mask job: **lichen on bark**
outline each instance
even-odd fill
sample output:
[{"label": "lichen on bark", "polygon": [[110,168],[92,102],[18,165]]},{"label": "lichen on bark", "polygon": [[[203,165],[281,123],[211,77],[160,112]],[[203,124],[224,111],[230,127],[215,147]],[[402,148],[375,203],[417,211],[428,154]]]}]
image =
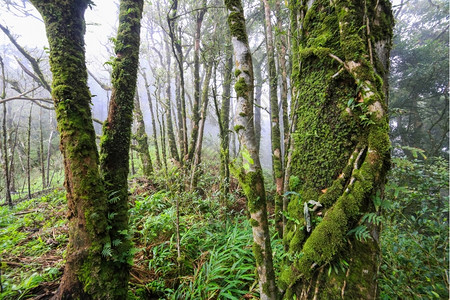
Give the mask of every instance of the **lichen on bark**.
[{"label": "lichen on bark", "polygon": [[[284,240],[289,256],[280,278],[280,288],[285,290],[284,298],[289,299],[295,295],[301,298],[335,299],[345,296],[351,299],[376,298],[376,276],[379,250],[377,243],[377,233],[371,241],[359,241],[347,235],[348,231],[358,224],[363,214],[375,210],[371,198],[383,186],[386,172],[389,167],[389,152],[388,123],[386,112],[384,79],[389,65],[380,63],[380,57],[389,53],[393,21],[389,1],[333,1],[318,0],[310,2],[304,1],[290,6],[296,11],[290,16],[302,18],[290,21],[298,26],[294,36],[300,37],[293,45],[293,56],[300,61],[293,69],[293,99],[298,108],[294,113],[298,116],[294,137],[294,146],[292,176],[297,176],[300,184],[295,188],[300,196],[292,200],[288,207],[288,215],[297,222],[287,222]],[[319,215],[317,211],[310,212],[313,226],[312,232],[307,232],[303,212],[303,204],[311,200],[320,201],[323,205]],[[348,261],[347,273],[326,275],[324,268],[344,260]],[[376,53],[371,45],[381,39],[385,41],[386,48],[380,50],[384,53]],[[361,263],[363,257],[370,258]]]}]

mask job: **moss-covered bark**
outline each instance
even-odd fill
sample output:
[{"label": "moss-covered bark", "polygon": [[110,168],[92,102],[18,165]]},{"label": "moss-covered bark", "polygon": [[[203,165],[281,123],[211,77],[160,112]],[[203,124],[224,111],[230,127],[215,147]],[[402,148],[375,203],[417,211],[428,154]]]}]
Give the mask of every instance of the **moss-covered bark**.
[{"label": "moss-covered bark", "polygon": [[152,175],[153,171],[153,167],[149,151],[148,138],[145,128],[145,125],[142,112],[140,105],[140,99],[139,101],[138,90],[136,93],[134,104],[134,110],[137,126],[136,130],[135,139],[137,142],[136,149],[139,154],[141,160],[143,172],[144,176],[148,177]]},{"label": "moss-covered bark", "polygon": [[83,0],[62,2],[58,1],[37,1],[32,1],[43,17],[45,24],[50,47],[50,65],[53,76],[52,89],[60,138],[60,148],[63,155],[65,170],[65,185],[67,193],[69,228],[69,242],[66,254],[66,263],[64,273],[57,296],[60,299],[110,299],[112,287],[108,277],[110,274],[102,268],[105,262],[102,252],[103,248],[110,241],[107,233],[106,206],[106,198],[104,189],[98,169],[98,155],[90,109],[91,96],[87,84],[87,73],[85,64],[84,43],[85,26],[84,21],[84,12],[90,1]]},{"label": "moss-covered bark", "polygon": [[[302,299],[335,299],[343,297],[350,299],[374,299],[377,295],[376,275],[379,261],[378,228],[372,224],[366,224],[373,239],[360,241],[346,234],[359,224],[364,213],[376,211],[371,198],[382,188],[389,163],[388,119],[386,113],[386,98],[383,79],[388,71],[387,59],[391,43],[393,20],[389,1],[295,1],[291,3],[292,15],[291,23],[298,26],[293,34],[298,37],[292,48],[294,61],[292,78],[294,102],[297,108],[293,112],[297,118],[294,146],[291,189],[297,191],[301,196],[291,200],[288,209],[289,218],[284,239],[289,255],[280,279],[280,287],[285,291],[285,299],[291,299],[296,295]],[[305,206],[311,217],[312,231],[308,232],[305,217]],[[310,200],[319,201],[323,206],[318,210],[307,206]],[[345,270],[335,273],[333,268],[341,269]],[[333,271],[328,275],[330,267]]]},{"label": "moss-covered bark", "polygon": [[235,130],[237,132],[242,148],[241,152],[242,156],[243,164],[234,172],[247,198],[248,208],[250,213],[253,236],[253,250],[256,260],[256,265],[260,288],[260,299],[277,299],[277,293],[273,265],[269,231],[267,217],[266,198],[262,170],[259,159],[259,152],[256,144],[254,127],[253,122],[253,92],[254,92],[252,59],[247,36],[242,5],[240,0],[225,0],[225,4],[228,10],[228,23],[231,34],[235,60],[236,76],[235,90],[237,98],[237,112]]},{"label": "moss-covered bark", "polygon": [[115,275],[110,279],[114,285],[114,297],[121,298],[126,298],[129,275],[129,269],[133,257],[131,251],[131,243],[128,232],[128,186],[127,181],[129,170],[129,154],[134,103],[139,57],[140,35],[140,23],[143,7],[143,0],[121,0],[119,14],[119,24],[115,46],[116,56],[113,63],[112,80],[112,93],[109,106],[108,116],[103,127],[103,135],[100,144],[101,148],[100,152],[101,170],[108,199],[108,226],[110,238],[111,259],[109,260],[110,270]]},{"label": "moss-covered bark", "polygon": [[271,12],[268,0],[263,0],[264,4],[265,17],[266,39],[267,59],[269,78],[269,92],[271,123],[271,134],[272,156],[273,173],[276,187],[275,202],[275,224],[279,235],[281,238],[283,231],[282,215],[283,205],[283,172],[281,146],[280,115],[278,105],[278,79],[275,60],[274,40],[273,37],[271,21]]},{"label": "moss-covered bark", "polygon": [[[231,44],[229,44],[226,49],[227,56],[226,65],[223,76],[224,80],[223,86],[222,103],[219,117],[220,139],[220,158],[221,162],[220,167],[221,183],[220,181],[221,200],[223,204],[228,199],[230,179],[230,175],[229,164],[230,160],[229,149],[229,137],[230,115],[230,106],[231,86],[233,62],[232,55]],[[230,39],[228,43],[231,43]]]}]

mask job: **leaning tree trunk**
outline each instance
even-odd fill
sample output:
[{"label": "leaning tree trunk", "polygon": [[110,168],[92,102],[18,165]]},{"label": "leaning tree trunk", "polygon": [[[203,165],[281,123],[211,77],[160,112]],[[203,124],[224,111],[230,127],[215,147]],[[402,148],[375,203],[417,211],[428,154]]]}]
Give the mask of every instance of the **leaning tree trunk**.
[{"label": "leaning tree trunk", "polygon": [[256,265],[260,288],[260,299],[277,299],[277,293],[273,264],[267,215],[266,198],[262,170],[259,159],[259,152],[256,144],[253,120],[254,81],[253,74],[252,59],[247,36],[243,8],[240,0],[224,0],[228,11],[228,24],[231,34],[234,53],[236,70],[235,69],[236,81],[235,88],[237,100],[237,112],[235,130],[239,137],[243,164],[239,170],[233,170],[247,198],[253,234],[253,250],[256,260]]},{"label": "leaning tree trunk", "polygon": [[90,108],[91,97],[87,84],[87,72],[85,63],[84,40],[85,25],[83,15],[90,1],[78,0],[62,2],[55,0],[49,1],[31,0],[44,18],[50,49],[50,64],[53,75],[52,92],[60,137],[60,148],[63,155],[65,171],[65,185],[67,193],[69,242],[66,254],[67,259],[64,272],[57,295],[57,299],[86,299],[99,298],[109,299],[116,283],[111,282],[101,266],[105,263],[102,252],[109,239],[107,232],[107,217],[106,196],[98,168],[98,154]]},{"label": "leaning tree trunk", "polygon": [[299,65],[293,66],[292,83],[294,91],[293,98],[299,107],[291,112],[298,117],[293,142],[291,188],[300,195],[292,199],[288,208],[289,219],[284,239],[288,252],[287,260],[280,277],[280,288],[286,291],[284,299],[292,299],[295,295],[301,299],[376,299],[378,293],[376,279],[380,260],[379,227],[364,220],[374,220],[369,216],[376,216],[378,209],[376,200],[382,189],[389,166],[390,148],[387,109],[387,78],[393,21],[390,2],[386,0],[334,0],[316,0],[293,4],[291,8],[300,12],[292,17],[300,21],[293,35],[301,37],[298,44],[294,43],[293,53],[300,59]]},{"label": "leaning tree trunk", "polygon": [[108,261],[112,272],[111,280],[114,285],[114,297],[123,299],[127,298],[129,271],[133,258],[131,237],[128,233],[128,190],[129,154],[134,101],[137,79],[137,71],[139,66],[140,24],[143,8],[143,0],[121,0],[120,4],[119,23],[115,48],[116,56],[113,65],[111,80],[112,80],[112,91],[107,119],[103,126],[103,135],[100,145],[100,154],[101,170],[109,203],[108,208],[108,220],[110,224],[109,234],[111,242],[108,246],[110,246],[112,259]]}]

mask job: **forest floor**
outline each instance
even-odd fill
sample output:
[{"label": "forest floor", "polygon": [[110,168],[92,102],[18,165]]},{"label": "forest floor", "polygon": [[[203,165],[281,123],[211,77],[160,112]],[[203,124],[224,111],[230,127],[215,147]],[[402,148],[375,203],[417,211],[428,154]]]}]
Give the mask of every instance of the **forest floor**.
[{"label": "forest floor", "polygon": [[[252,236],[251,227],[247,218],[245,198],[234,180],[231,184],[228,200],[220,200],[218,167],[205,166],[200,177],[197,192],[180,192],[181,177],[177,169],[169,170],[163,174],[156,174],[151,180],[137,176],[131,177],[129,185],[130,197],[130,231],[134,244],[134,263],[130,272],[129,299],[257,299],[258,295],[255,273],[255,262],[252,252]],[[384,223],[381,241],[382,261],[379,275],[380,299],[448,299],[449,292],[448,269],[449,238],[448,161],[440,159],[412,160],[393,158],[394,165],[385,189],[385,198],[381,205],[385,215],[377,217],[376,222]],[[0,299],[49,299],[57,289],[63,272],[65,251],[68,237],[66,199],[64,189],[60,187],[29,200],[16,200],[13,207],[0,205]],[[273,232],[272,239],[275,271],[277,278],[285,255],[281,241]],[[265,174],[270,204],[274,188],[270,174]],[[177,201],[179,205],[180,258],[177,254]],[[273,214],[273,208],[269,203],[269,211]]]},{"label": "forest floor", "polygon": [[[257,284],[254,271],[254,261],[251,248],[252,242],[251,229],[245,214],[245,199],[237,188],[236,182],[231,185],[233,190],[227,203],[220,203],[217,190],[219,185],[214,181],[207,196],[201,187],[198,192],[188,192],[176,193],[170,191],[172,187],[165,187],[141,177],[135,177],[130,182],[130,229],[133,237],[135,257],[131,271],[129,299],[256,299]],[[65,193],[62,188],[57,188],[40,197],[15,202],[13,207],[0,206],[0,245],[1,263],[0,284],[2,288],[0,299],[49,299],[57,289],[64,269],[64,257],[68,236]],[[180,203],[180,233],[181,257],[177,258],[176,239],[176,200]],[[281,253],[281,241],[274,238],[274,246]]]}]

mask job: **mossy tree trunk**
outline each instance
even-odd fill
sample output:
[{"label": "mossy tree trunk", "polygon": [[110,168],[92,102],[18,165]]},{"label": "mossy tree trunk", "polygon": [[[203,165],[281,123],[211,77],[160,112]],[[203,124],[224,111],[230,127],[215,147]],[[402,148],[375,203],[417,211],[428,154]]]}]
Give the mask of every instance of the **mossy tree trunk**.
[{"label": "mossy tree trunk", "polygon": [[98,170],[98,155],[90,108],[91,97],[87,84],[87,72],[85,63],[84,42],[84,12],[90,1],[81,0],[68,2],[52,1],[31,1],[40,12],[44,19],[50,48],[50,64],[53,75],[52,92],[60,137],[60,149],[63,155],[65,171],[65,185],[67,194],[69,229],[69,242],[66,254],[67,259],[64,272],[57,295],[57,299],[89,299],[103,297],[108,298],[111,287],[101,267],[105,262],[102,253],[104,245],[109,242],[106,217],[106,195],[100,174]]},{"label": "mossy tree trunk", "polygon": [[[112,79],[114,87],[108,119],[104,127],[105,137],[102,141],[102,175],[99,171],[99,159],[90,109],[91,97],[87,84],[87,71],[85,62],[84,39],[85,28],[84,13],[91,1],[85,0],[63,1],[52,0],[46,1],[32,0],[33,4],[43,16],[50,47],[50,65],[53,76],[52,91],[60,137],[60,148],[63,155],[65,170],[65,185],[67,193],[69,228],[69,242],[66,254],[66,265],[59,289],[55,297],[59,299],[125,299],[127,292],[130,251],[130,243],[125,234],[128,227],[127,202],[127,187],[128,161],[133,103],[138,57],[140,20],[143,1],[121,0],[119,27],[116,48],[117,56],[114,63]],[[115,197],[108,198],[115,191]]]},{"label": "mossy tree trunk", "polygon": [[[386,172],[389,167],[390,148],[387,109],[387,78],[393,21],[390,2],[388,0],[291,1],[292,22],[295,26],[293,49],[294,64],[292,78],[293,92],[293,113],[297,117],[296,128],[293,138],[292,169],[290,189],[300,194],[292,198],[288,208],[289,220],[286,227],[284,242],[288,252],[287,260],[280,277],[280,288],[285,291],[284,299],[319,299],[375,299],[378,293],[376,280],[379,263],[379,230],[378,225],[366,222],[368,213],[375,217],[378,213],[375,199],[383,188]],[[359,238],[348,232],[358,226]],[[311,200],[319,202],[321,207]]]},{"label": "mossy tree trunk", "polygon": [[256,260],[256,265],[260,288],[260,299],[277,299],[277,293],[273,264],[267,215],[266,198],[262,170],[259,159],[259,152],[256,144],[253,120],[254,83],[252,59],[247,36],[243,8],[240,0],[224,0],[228,11],[228,24],[231,34],[235,60],[235,69],[236,81],[235,88],[237,100],[237,112],[235,130],[238,135],[241,144],[242,166],[234,172],[247,198],[248,208],[250,213],[253,236],[253,250]]},{"label": "mossy tree trunk", "polygon": [[202,97],[201,98],[202,105],[199,122],[197,140],[195,144],[193,159],[191,170],[190,191],[196,188],[198,180],[201,170],[199,170],[201,161],[201,157],[203,141],[204,131],[208,109],[209,97],[209,85],[212,74],[212,71],[214,62],[210,61],[206,66],[204,82],[203,83]]},{"label": "mossy tree trunk", "polygon": [[[188,153],[187,123],[186,105],[185,96],[186,95],[185,91],[184,72],[183,63],[184,59],[183,56],[183,52],[181,44],[181,37],[179,33],[177,37],[177,23],[178,15],[177,17],[178,7],[178,0],[171,0],[171,7],[169,12],[167,16],[167,20],[169,29],[169,36],[171,41],[171,45],[172,51],[176,59],[178,67],[179,72],[180,88],[180,95],[181,121],[182,125],[180,129],[180,134],[182,137],[182,145],[180,145],[180,156],[183,158],[187,157]],[[183,159],[179,162],[183,163]]]},{"label": "mossy tree trunk", "polygon": [[196,26],[194,40],[194,93],[194,97],[192,113],[191,139],[189,147],[188,158],[187,157],[188,165],[193,160],[198,136],[199,132],[200,112],[201,99],[200,82],[201,84],[200,75],[200,47],[201,29],[205,13],[206,13],[206,0],[202,0],[202,9],[197,12],[196,19]]},{"label": "mossy tree trunk", "polygon": [[173,126],[172,118],[171,97],[172,93],[171,82],[171,57],[168,44],[166,44],[166,48],[167,70],[167,77],[166,100],[165,105],[167,125],[167,132],[169,148],[170,157],[176,161],[180,163],[180,159],[178,153]]},{"label": "mossy tree trunk", "polygon": [[[128,231],[128,192],[129,154],[135,94],[139,61],[140,34],[141,20],[143,8],[143,0],[121,0],[119,11],[119,24],[115,46],[115,52],[116,56],[113,63],[112,76],[112,92],[109,104],[108,116],[103,126],[103,134],[100,144],[100,153],[101,171],[108,199],[108,217],[110,242],[109,246],[111,250],[110,270],[113,274],[112,279],[115,285],[115,297],[126,298],[130,268],[133,257],[130,238]],[[148,146],[146,150],[148,155]]]},{"label": "mossy tree trunk", "polygon": [[144,120],[142,112],[140,105],[140,100],[137,89],[136,94],[134,102],[134,110],[135,118],[137,125],[136,131],[135,138],[137,145],[136,149],[139,154],[141,160],[143,172],[144,176],[148,177],[153,174],[153,168],[149,150],[148,139],[147,133],[146,133]]},{"label": "mossy tree trunk", "polygon": [[228,198],[230,183],[230,174],[229,165],[230,159],[229,150],[229,137],[230,115],[231,82],[232,78],[233,59],[232,56],[231,41],[228,40],[229,44],[226,48],[226,62],[223,73],[223,79],[224,77],[222,100],[220,112],[216,112],[219,120],[220,138],[220,158],[221,162],[220,167],[221,180],[220,184],[221,198],[222,203],[224,204]]},{"label": "mossy tree trunk", "polygon": [[273,33],[271,22],[271,10],[268,0],[263,0],[264,6],[266,41],[267,57],[267,61],[269,77],[269,91],[271,126],[272,163],[273,169],[273,176],[275,180],[276,189],[275,200],[275,225],[279,235],[281,238],[283,231],[282,213],[283,205],[283,172],[281,146],[280,115],[278,105],[278,82],[276,66]]}]

